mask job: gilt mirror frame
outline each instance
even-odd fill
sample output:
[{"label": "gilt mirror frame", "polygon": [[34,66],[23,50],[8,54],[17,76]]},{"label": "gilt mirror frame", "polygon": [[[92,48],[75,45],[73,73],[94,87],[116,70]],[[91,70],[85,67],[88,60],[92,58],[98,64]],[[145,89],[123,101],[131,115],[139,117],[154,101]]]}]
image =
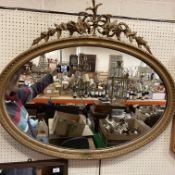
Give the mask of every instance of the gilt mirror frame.
[{"label": "gilt mirror frame", "polygon": [[[0,78],[1,85],[0,88],[0,120],[2,125],[12,137],[24,145],[34,150],[47,155],[67,159],[100,159],[119,156],[139,148],[150,142],[164,131],[174,113],[175,99],[175,91],[174,82],[170,74],[167,70],[152,54],[147,42],[135,32],[130,29],[127,24],[123,23],[110,22],[111,15],[97,15],[97,8],[102,4],[95,4],[95,0],[92,0],[93,7],[85,10],[91,10],[92,14],[85,12],[80,12],[77,22],[66,23],[62,23],[59,25],[55,24],[55,28],[49,28],[47,32],[42,32],[40,36],[33,41],[33,46],[29,49],[19,55],[10,62],[1,73]],[[44,144],[37,141],[28,136],[17,128],[10,119],[5,108],[4,97],[6,85],[11,76],[15,74],[16,70],[27,62],[41,54],[60,49],[71,47],[77,47],[80,46],[90,46],[107,48],[119,51],[133,56],[146,63],[159,75],[165,86],[167,95],[166,109],[162,117],[149,132],[128,143],[120,145],[116,147],[108,147],[103,149],[89,150],[78,150],[52,146],[53,145]],[[113,29],[119,27],[125,35],[129,42],[124,42],[120,37],[120,33],[114,33]],[[69,32],[70,36],[66,38],[61,38],[61,35],[64,30]],[[49,41],[49,38],[56,34],[57,34],[57,40]],[[134,39],[139,48],[131,44]],[[74,28],[68,28],[68,24],[75,25]],[[78,32],[79,36],[73,36],[74,32]],[[40,44],[41,39],[47,41]],[[119,24],[124,26],[124,28],[120,28]],[[89,23],[90,21],[90,25],[86,25]]]}]

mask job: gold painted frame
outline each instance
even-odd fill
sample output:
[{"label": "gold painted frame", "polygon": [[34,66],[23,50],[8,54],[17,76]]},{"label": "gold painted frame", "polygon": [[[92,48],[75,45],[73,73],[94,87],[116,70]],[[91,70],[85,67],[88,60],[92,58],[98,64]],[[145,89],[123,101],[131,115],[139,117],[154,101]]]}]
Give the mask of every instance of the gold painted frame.
[{"label": "gold painted frame", "polygon": [[[174,82],[171,76],[163,65],[151,54],[133,46],[129,44],[124,43],[118,40],[114,40],[109,38],[105,38],[94,36],[81,36],[75,37],[61,39],[43,44],[38,46],[35,46],[24,52],[19,55],[10,62],[3,71],[0,76],[0,80],[1,84],[0,89],[0,120],[2,125],[7,131],[11,135],[17,140],[21,143],[30,148],[34,150],[51,156],[63,158],[68,159],[100,159],[118,156],[129,152],[139,148],[143,146],[161,134],[168,124],[170,120],[174,113],[175,99],[175,89]],[[69,47],[74,47],[77,46],[89,46],[102,47],[120,51],[133,56],[141,60],[147,64],[153,69],[155,70],[162,80],[164,82],[167,94],[167,106],[163,116],[155,126],[151,130],[141,137],[134,140],[127,144],[122,145],[115,147],[109,147],[104,149],[92,150],[80,150],[59,148],[54,146],[41,143],[31,138],[19,130],[13,123],[10,119],[5,109],[4,97],[6,84],[17,69],[18,68],[35,57],[41,54],[58,49],[61,49]]]}]

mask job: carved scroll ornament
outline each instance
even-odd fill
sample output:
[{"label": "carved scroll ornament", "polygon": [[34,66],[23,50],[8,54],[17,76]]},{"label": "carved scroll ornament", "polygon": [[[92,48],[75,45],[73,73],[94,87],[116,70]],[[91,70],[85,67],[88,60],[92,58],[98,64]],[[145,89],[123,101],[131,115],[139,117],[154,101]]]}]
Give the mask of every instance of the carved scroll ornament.
[{"label": "carved scroll ornament", "polygon": [[[74,21],[70,21],[66,23],[56,24],[54,24],[54,28],[49,28],[48,31],[42,32],[38,38],[34,39],[32,45],[34,45],[39,44],[43,39],[46,43],[52,36],[57,35],[57,39],[59,39],[64,31],[68,31],[70,38],[74,33],[78,33],[79,35],[96,36],[103,36],[110,37],[115,39],[120,40],[122,35],[129,40],[130,43],[136,42],[137,46],[140,48],[144,48],[147,52],[151,53],[151,51],[147,41],[145,41],[143,37],[139,36],[137,36],[137,32],[131,30],[131,29],[127,24],[123,22],[111,21],[112,16],[108,14],[104,15],[97,15],[97,13],[98,7],[102,5],[102,3],[97,4],[96,5],[95,0],[92,0],[92,7],[85,8],[85,12],[80,12],[76,22]],[[88,11],[92,12],[90,13],[86,12]]]}]

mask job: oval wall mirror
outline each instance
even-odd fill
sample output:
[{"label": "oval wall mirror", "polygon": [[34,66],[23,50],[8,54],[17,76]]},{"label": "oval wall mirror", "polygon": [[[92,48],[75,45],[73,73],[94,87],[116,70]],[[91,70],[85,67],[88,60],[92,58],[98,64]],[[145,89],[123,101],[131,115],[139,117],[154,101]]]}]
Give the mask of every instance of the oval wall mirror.
[{"label": "oval wall mirror", "polygon": [[[34,40],[33,45],[37,44],[19,55],[10,62],[3,71],[0,76],[1,85],[0,90],[0,114],[1,122],[4,127],[12,136],[23,144],[37,151],[53,156],[70,159],[101,159],[125,154],[142,146],[154,139],[165,129],[170,119],[174,112],[174,83],[171,76],[163,65],[153,56],[149,47],[145,41],[134,32],[124,23],[117,24],[110,22],[110,16],[105,14],[98,18],[97,26],[93,25],[93,21],[88,21],[93,15],[88,16],[88,13],[80,12],[82,16],[78,17],[78,23],[72,22],[56,25],[54,29],[50,29],[46,32],[42,32],[40,37]],[[53,36],[56,32],[58,35],[58,39],[54,41],[39,44],[40,41],[44,39],[48,42],[49,37]],[[142,49],[122,41],[122,37],[126,37],[131,41],[135,41]],[[65,30],[69,30],[71,37],[67,38],[60,38],[61,34]],[[81,35],[87,32],[87,36],[81,36],[73,37],[73,32],[77,32]],[[92,0],[94,9],[101,5]],[[104,36],[96,36],[96,32]],[[121,29],[121,36],[117,31]],[[115,34],[117,38],[111,38]]]}]

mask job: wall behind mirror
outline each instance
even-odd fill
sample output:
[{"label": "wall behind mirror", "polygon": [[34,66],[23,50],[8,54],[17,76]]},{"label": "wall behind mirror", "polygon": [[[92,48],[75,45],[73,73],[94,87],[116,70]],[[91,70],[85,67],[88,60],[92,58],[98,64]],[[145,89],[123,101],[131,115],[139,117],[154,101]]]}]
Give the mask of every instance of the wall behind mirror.
[{"label": "wall behind mirror", "polygon": [[[61,16],[50,14],[44,14],[28,12],[1,10],[1,28],[3,25],[3,31],[6,31],[0,34],[2,39],[1,46],[1,51],[2,63],[1,69],[13,58],[18,54],[25,50],[29,47],[32,42],[32,39],[39,35],[40,31],[44,31],[47,27],[52,25],[56,21],[60,22],[66,20],[72,19],[75,17],[60,15]],[[123,156],[120,158],[108,160],[104,160],[103,163],[102,173],[109,172],[107,173],[115,174],[116,170],[124,174],[130,174],[123,166],[127,165],[128,168],[133,168],[137,163],[137,173],[142,174],[144,169],[146,171],[151,165],[152,171],[149,173],[156,174],[165,174],[169,172],[173,169],[173,160],[174,160],[168,152],[169,146],[169,141],[170,125],[165,132],[154,141],[143,148],[126,156]],[[166,23],[160,23],[147,21],[143,21],[121,20],[127,22],[132,28],[137,30],[141,35],[146,37],[148,41],[150,41],[152,50],[155,56],[160,59],[174,76],[174,71],[175,65],[171,63],[173,63],[173,53],[174,41],[170,33],[173,33],[174,24]],[[1,154],[2,160],[7,161],[15,161],[26,160],[29,156],[35,159],[43,159],[48,157],[34,152],[24,147],[20,144],[15,141],[1,128],[1,140],[3,140],[1,146],[1,150],[10,150],[10,153],[8,154],[2,151]],[[97,163],[96,161],[70,161],[70,173],[73,174],[77,173],[80,174],[82,173],[87,174],[97,174],[98,172],[96,167]],[[155,157],[157,157],[159,161],[159,165],[163,165],[167,167],[167,169],[161,169],[160,172],[157,168],[157,160],[155,163]],[[74,167],[79,167],[77,172]],[[84,169],[86,166],[87,170]],[[164,161],[166,156],[166,161]]]}]

